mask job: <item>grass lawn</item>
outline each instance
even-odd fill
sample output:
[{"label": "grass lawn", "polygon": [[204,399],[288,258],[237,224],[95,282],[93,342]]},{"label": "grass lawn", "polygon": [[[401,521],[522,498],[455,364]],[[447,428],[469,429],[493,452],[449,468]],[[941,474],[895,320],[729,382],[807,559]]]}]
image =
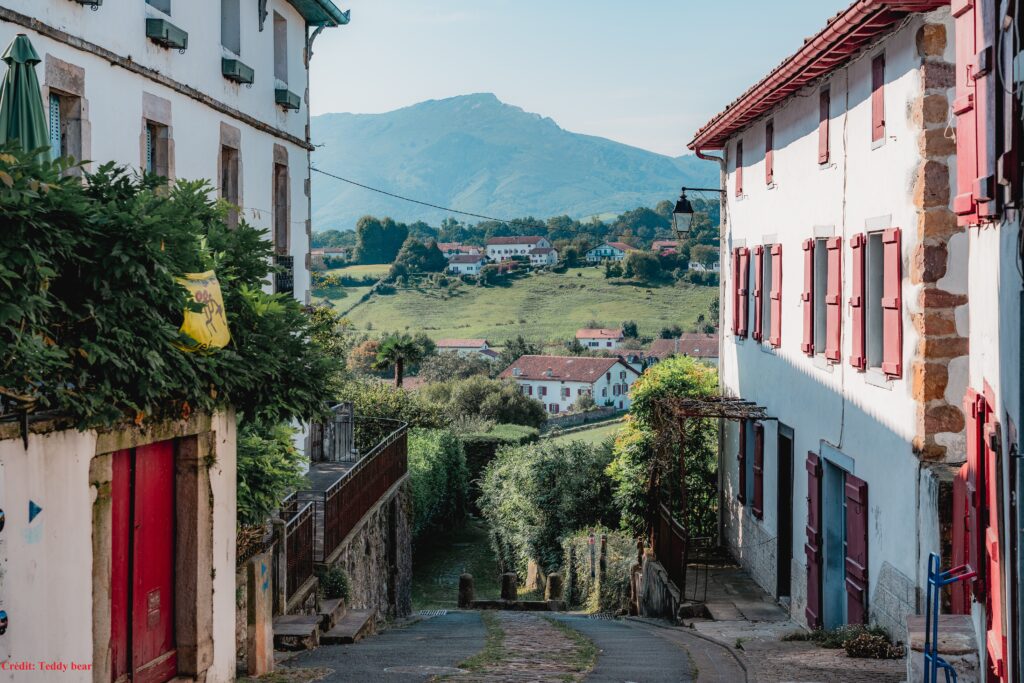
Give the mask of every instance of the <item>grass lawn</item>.
[{"label": "grass lawn", "polygon": [[589,429],[553,437],[551,440],[556,443],[567,443],[575,441],[580,441],[585,443],[594,445],[602,443],[610,439],[614,439],[623,425],[621,421],[617,421],[612,423],[599,426]]},{"label": "grass lawn", "polygon": [[364,265],[353,265],[340,268],[328,269],[327,273],[340,276],[357,277],[364,277],[369,276],[379,278],[387,274],[390,268],[390,264],[366,264]]},{"label": "grass lawn", "polygon": [[458,527],[429,533],[416,540],[413,562],[412,598],[414,610],[429,609],[456,609],[458,600],[458,584],[460,575],[467,572],[473,575],[475,582],[475,599],[498,599],[500,595],[500,584],[496,557],[490,545],[486,523],[479,519],[470,519]]},{"label": "grass lawn", "polygon": [[[570,269],[566,274],[535,273],[513,281],[506,286],[488,287],[461,285],[450,296],[447,290],[426,287],[401,290],[392,295],[377,295],[348,313],[347,317],[360,329],[425,332],[434,339],[484,337],[497,346],[521,334],[530,339],[558,343],[571,339],[577,330],[592,319],[609,326],[617,326],[625,320],[636,320],[641,335],[654,336],[664,327],[676,324],[687,330],[693,327],[699,314],[707,315],[709,304],[718,293],[716,287],[617,284],[605,279],[601,268]],[[334,304],[342,312],[350,306],[342,299]]]}]

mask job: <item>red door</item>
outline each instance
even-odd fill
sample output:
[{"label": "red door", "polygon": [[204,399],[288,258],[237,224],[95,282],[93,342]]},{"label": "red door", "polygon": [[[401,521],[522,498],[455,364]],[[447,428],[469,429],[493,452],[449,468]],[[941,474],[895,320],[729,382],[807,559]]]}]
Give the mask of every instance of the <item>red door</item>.
[{"label": "red door", "polygon": [[987,635],[986,639],[989,669],[988,681],[1007,681],[1006,655],[1007,645],[1004,627],[1003,576],[1001,565],[1001,549],[999,527],[1002,508],[1000,482],[1001,463],[993,446],[998,439],[996,419],[992,409],[995,404],[991,389],[985,384],[985,409],[983,425],[984,480],[983,493],[985,508],[984,546],[986,567],[986,588],[985,601],[987,624]]},{"label": "red door", "polygon": [[805,613],[809,627],[813,629],[822,628],[822,565],[823,555],[821,547],[821,488],[822,468],[819,456],[811,451],[807,456],[806,467],[808,474],[808,503],[805,550],[807,565],[807,604]]},{"label": "red door", "polygon": [[113,680],[131,680],[137,683],[162,683],[176,676],[177,665],[174,635],[174,617],[175,477],[173,440],[114,453],[112,502],[113,534],[112,542],[111,643]]},{"label": "red door", "polygon": [[868,486],[866,482],[850,474],[845,474],[846,527],[845,582],[847,597],[847,622],[851,624],[867,624],[868,549]]}]

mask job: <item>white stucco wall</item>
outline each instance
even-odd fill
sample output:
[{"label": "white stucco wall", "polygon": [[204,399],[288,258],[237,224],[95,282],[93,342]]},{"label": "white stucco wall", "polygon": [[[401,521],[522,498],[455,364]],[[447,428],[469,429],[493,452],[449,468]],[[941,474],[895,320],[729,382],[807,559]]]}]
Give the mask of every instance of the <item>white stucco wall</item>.
[{"label": "white stucco wall", "polygon": [[[910,370],[918,336],[909,316],[919,289],[910,282],[908,264],[917,243],[917,210],[913,201],[914,176],[921,162],[917,128],[911,120],[911,103],[922,94],[915,34],[923,19],[918,16],[815,87],[807,88],[729,141],[725,199],[727,223],[723,231],[723,255],[742,245],[751,249],[760,244],[782,244],[782,347],[773,350],[768,344],[732,336],[730,322],[733,314],[731,258],[723,269],[721,380],[724,391],[756,402],[794,431],[793,528],[794,596],[806,581],[804,551],[807,487],[806,456],[810,450],[838,463],[845,470],[869,483],[869,594],[873,596],[885,563],[913,581],[928,549],[917,542],[918,462],[910,444],[915,432],[916,404],[911,393]],[[902,227],[903,378],[890,381],[851,367],[850,304],[851,289],[849,236],[888,227]],[[842,236],[842,362],[832,365],[801,352],[804,238]],[[724,453],[727,535],[735,546],[745,542],[739,519],[757,527],[769,544],[777,537],[777,425],[769,421],[765,427],[764,520],[754,520],[748,506],[740,511],[735,495],[738,480],[736,426],[730,422],[724,431]],[[880,147],[871,142],[871,59],[884,50],[886,58],[885,110],[886,138]],[[830,162],[818,166],[819,92],[827,82],[831,93]],[[765,121],[775,121],[774,184],[766,185],[764,163]],[[741,138],[744,146],[744,195],[735,197],[735,144]],[[774,565],[753,572],[774,593]],[[753,329],[753,296],[751,287],[748,329]],[[794,616],[803,620],[802,608],[794,603]]]},{"label": "white stucco wall", "polygon": [[[174,0],[170,22],[189,33],[188,48],[183,54],[157,46],[145,36],[145,17],[164,16],[141,0],[107,0],[96,12],[68,0],[7,0],[2,5],[155,70],[296,138],[305,139],[307,74],[304,64],[305,26],[302,18],[286,0],[268,0],[269,15],[263,33],[258,30],[256,3],[241,2],[241,60],[255,70],[255,81],[251,88],[230,82],[221,74],[220,4]],[[288,150],[291,204],[289,253],[295,256],[295,296],[304,302],[309,288],[309,275],[305,260],[310,247],[305,227],[309,214],[305,189],[308,176],[308,152],[290,141],[259,130],[141,75],[110,64],[107,60],[12,23],[0,21],[0,45],[7,46],[17,33],[26,33],[44,62],[36,67],[45,98],[49,88],[44,74],[47,54],[84,69],[88,121],[91,127],[90,168],[111,160],[138,169],[142,163],[143,92],[171,101],[174,176],[180,179],[205,179],[219,185],[220,122],[241,129],[241,193],[245,219],[259,228],[272,227],[272,194],[273,144],[280,144]],[[301,110],[287,112],[274,103],[273,13],[277,12],[288,20],[288,89],[304,98]]]},{"label": "white stucco wall", "polygon": [[[628,389],[636,380],[638,376],[632,369],[625,370],[625,366],[617,365],[611,369],[612,377],[610,383],[604,375],[597,381],[593,383],[553,380],[549,381],[516,379],[517,383],[522,387],[532,387],[532,394],[526,394],[543,403],[550,413],[550,405],[558,404],[560,413],[569,412],[579,397],[579,389],[589,389],[597,405],[602,408],[608,401],[612,401],[615,408],[628,409],[631,405]],[[613,394],[612,385],[624,384],[628,387],[618,396]],[[570,390],[570,397],[562,397],[561,392],[567,386]],[[540,394],[541,388],[545,388],[547,392],[546,397]],[[619,372],[626,372],[625,379],[620,378]]]}]

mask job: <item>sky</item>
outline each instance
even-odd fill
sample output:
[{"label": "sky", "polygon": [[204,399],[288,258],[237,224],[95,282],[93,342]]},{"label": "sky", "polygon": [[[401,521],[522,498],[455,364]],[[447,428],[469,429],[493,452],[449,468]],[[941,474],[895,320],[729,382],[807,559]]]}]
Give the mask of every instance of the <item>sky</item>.
[{"label": "sky", "polygon": [[554,119],[564,129],[603,137],[672,156],[683,154],[694,131],[803,44],[802,39],[819,31],[830,16],[851,3],[847,0],[572,0],[334,0],[343,9],[351,9],[351,24],[325,31],[316,39],[311,69],[311,114],[335,112],[382,113],[423,101],[479,92],[493,92],[503,101]]}]

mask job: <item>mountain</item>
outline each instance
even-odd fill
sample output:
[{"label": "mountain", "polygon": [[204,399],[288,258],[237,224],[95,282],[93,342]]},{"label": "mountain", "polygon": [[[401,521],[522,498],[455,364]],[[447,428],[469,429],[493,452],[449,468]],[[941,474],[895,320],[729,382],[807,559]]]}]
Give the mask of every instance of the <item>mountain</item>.
[{"label": "mountain", "polygon": [[[677,198],[680,186],[717,187],[719,167],[690,155],[674,158],[602,138],[565,131],[550,119],[502,102],[493,94],[474,94],[439,100],[431,100],[383,114],[326,114],[312,118],[313,164],[320,169],[367,185],[431,203],[500,218],[532,216],[541,218],[565,214],[577,218],[622,211]],[[421,220],[437,225],[448,213],[394,199],[314,173],[312,190],[314,230],[351,229],[359,217],[368,214],[408,221]]]}]

